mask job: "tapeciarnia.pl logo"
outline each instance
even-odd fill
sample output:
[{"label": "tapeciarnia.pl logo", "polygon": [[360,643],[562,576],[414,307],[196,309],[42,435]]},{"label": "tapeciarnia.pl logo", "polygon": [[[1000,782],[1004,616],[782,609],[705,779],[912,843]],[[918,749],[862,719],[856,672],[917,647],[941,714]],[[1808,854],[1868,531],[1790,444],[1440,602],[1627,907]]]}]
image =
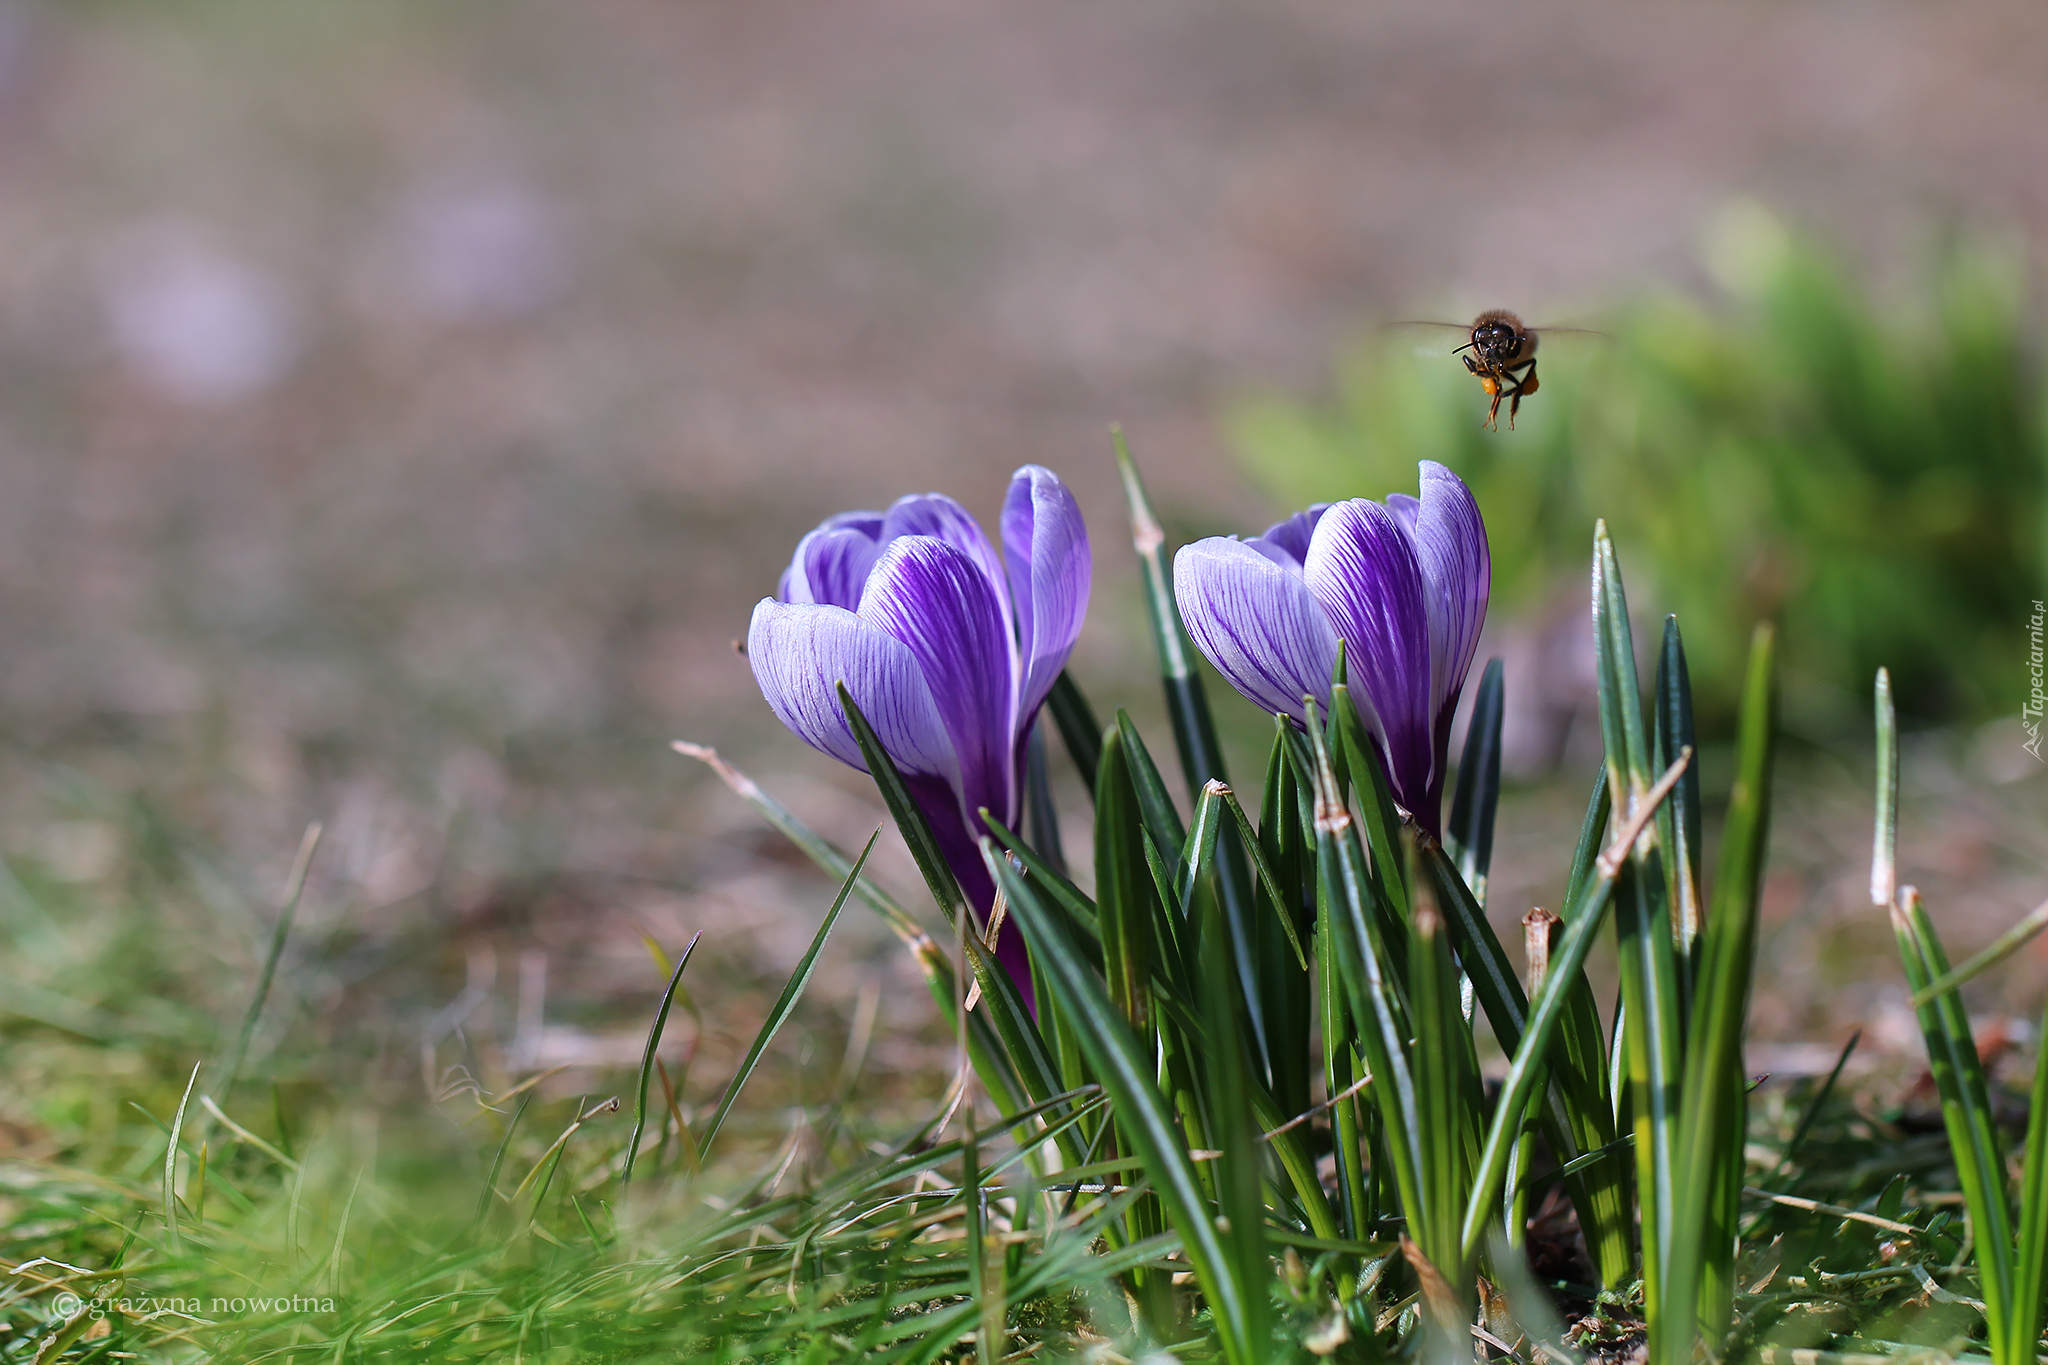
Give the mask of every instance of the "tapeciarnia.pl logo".
[{"label": "tapeciarnia.pl logo", "polygon": [[2048,620],[2048,602],[2035,600],[2029,626],[2029,640],[2028,669],[2030,677],[2030,690],[2022,709],[2022,725],[2028,737],[2022,747],[2039,761],[2044,759],[2042,750],[2044,709],[2048,709],[2048,691],[2044,691],[2044,620]]}]

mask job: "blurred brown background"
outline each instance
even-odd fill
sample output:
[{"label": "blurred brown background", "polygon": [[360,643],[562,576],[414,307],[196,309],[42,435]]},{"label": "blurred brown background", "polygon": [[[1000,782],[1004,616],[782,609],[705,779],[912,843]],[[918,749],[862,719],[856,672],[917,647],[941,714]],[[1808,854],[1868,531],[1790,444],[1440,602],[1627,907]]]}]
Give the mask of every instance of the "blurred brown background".
[{"label": "blurred brown background", "polygon": [[[1675,4],[1143,0],[996,5],[615,0],[6,2],[0,18],[0,724],[5,739],[0,848],[39,876],[148,901],[138,864],[168,858],[211,923],[222,981],[245,982],[301,827],[329,824],[286,989],[304,1013],[382,1018],[404,1035],[470,981],[488,990],[505,1035],[523,998],[529,1060],[630,1057],[659,979],[639,941],[708,929],[707,1030],[745,1035],[756,974],[787,970],[830,891],[666,740],[712,741],[837,837],[856,843],[881,816],[860,782],[779,731],[730,645],[801,533],[830,512],[938,488],[991,515],[1011,467],[1038,460],[1074,483],[1095,528],[1097,604],[1075,666],[1098,700],[1156,717],[1104,431],[1120,420],[1181,533],[1256,529],[1269,519],[1216,436],[1217,405],[1251,383],[1313,388],[1339,342],[1373,318],[1504,304],[1558,318],[1699,276],[1704,225],[1735,197],[1758,197],[1879,276],[1951,223],[2048,240],[2048,8],[2022,1]],[[1971,947],[2043,893],[2042,780],[1991,791],[1939,735],[1922,746],[1916,876],[1951,895]],[[1866,778],[1854,754],[1805,770],[1774,895],[1774,967],[1795,983],[1882,928],[1854,927]],[[930,1010],[882,933],[853,911],[817,990],[823,1028],[879,983],[885,1048],[924,1027]],[[1496,905],[1552,896],[1583,775],[1510,797]],[[1760,1026],[1777,1038],[1833,1036],[1787,986],[1767,992]]]}]

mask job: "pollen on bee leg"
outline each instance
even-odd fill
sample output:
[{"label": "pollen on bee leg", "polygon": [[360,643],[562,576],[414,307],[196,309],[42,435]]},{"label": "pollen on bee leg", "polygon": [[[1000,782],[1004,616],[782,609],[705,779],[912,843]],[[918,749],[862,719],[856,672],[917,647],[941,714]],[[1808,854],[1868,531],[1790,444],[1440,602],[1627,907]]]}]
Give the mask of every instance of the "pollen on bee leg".
[{"label": "pollen on bee leg", "polygon": [[1497,396],[1500,391],[1500,385],[1498,379],[1491,375],[1481,375],[1480,380],[1483,391],[1490,396]]}]

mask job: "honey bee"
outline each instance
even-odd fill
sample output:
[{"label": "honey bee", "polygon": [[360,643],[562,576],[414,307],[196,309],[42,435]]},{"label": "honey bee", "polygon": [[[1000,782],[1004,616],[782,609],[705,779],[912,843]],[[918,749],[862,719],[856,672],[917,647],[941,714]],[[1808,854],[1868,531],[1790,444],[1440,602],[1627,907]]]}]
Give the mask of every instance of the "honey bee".
[{"label": "honey bee", "polygon": [[1504,396],[1509,399],[1511,431],[1522,399],[1537,392],[1539,385],[1536,366],[1537,335],[1514,314],[1505,310],[1489,310],[1479,315],[1470,326],[1468,343],[1456,350],[1469,373],[1477,377],[1490,399],[1487,425],[1497,431],[1498,410]]},{"label": "honey bee", "polygon": [[1499,409],[1503,399],[1508,399],[1511,431],[1522,400],[1538,392],[1539,384],[1536,363],[1539,335],[1554,332],[1583,332],[1581,328],[1530,328],[1513,312],[1497,309],[1483,312],[1469,325],[1430,322],[1410,325],[1453,328],[1467,333],[1468,341],[1454,351],[1470,374],[1476,377],[1490,400],[1486,425],[1497,431]]}]

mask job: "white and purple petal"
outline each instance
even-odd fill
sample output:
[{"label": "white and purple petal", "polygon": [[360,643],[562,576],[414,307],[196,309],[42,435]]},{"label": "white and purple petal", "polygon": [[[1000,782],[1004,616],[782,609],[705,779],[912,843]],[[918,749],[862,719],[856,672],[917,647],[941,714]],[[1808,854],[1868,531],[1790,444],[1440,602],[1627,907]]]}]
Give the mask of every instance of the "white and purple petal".
[{"label": "white and purple petal", "polygon": [[885,749],[904,771],[954,785],[958,784],[958,761],[935,700],[911,649],[842,607],[820,604],[787,604],[764,598],[755,608],[748,635],[747,656],[766,701],[789,729],[816,748],[862,771],[867,769],[837,696],[837,684],[843,680]]},{"label": "white and purple petal", "polygon": [[1089,601],[1092,578],[1092,558],[1086,529],[1077,503],[1061,481],[1045,467],[1028,465],[1015,472],[1002,510],[1001,535],[1016,616],[1020,673],[1017,718],[1022,725],[1035,713],[1065,665],[1080,630]]},{"label": "white and purple petal", "polygon": [[879,541],[883,548],[903,536],[928,536],[946,543],[964,553],[986,578],[1000,602],[1006,629],[1014,630],[1007,578],[1001,558],[978,522],[958,501],[940,493],[908,495],[895,501],[885,515]]},{"label": "white and purple petal", "polygon": [[1017,732],[1014,645],[999,591],[967,553],[951,543],[927,536],[910,534],[890,541],[869,578],[858,615],[862,621],[901,642],[917,662],[960,763],[956,791],[966,813],[986,805],[1007,823],[1014,823],[1016,811],[1015,737]]},{"label": "white and purple petal", "polygon": [[1319,522],[1304,567],[1305,584],[1324,610],[1334,634],[1346,642],[1347,675],[1353,691],[1369,700],[1397,799],[1418,818],[1431,819],[1425,803],[1433,764],[1428,617],[1423,601],[1424,581],[1413,543],[1392,512],[1369,500],[1355,499],[1334,505]]},{"label": "white and purple petal", "polygon": [[1257,539],[1273,546],[1291,558],[1297,566],[1305,563],[1315,528],[1331,504],[1317,503],[1267,528]]},{"label": "white and purple petal", "polygon": [[1455,473],[1437,462],[1423,461],[1420,472],[1421,500],[1403,499],[1414,506],[1408,524],[1426,587],[1424,599],[1428,611],[1431,665],[1431,709],[1434,716],[1454,705],[1476,650],[1490,595],[1490,555],[1484,523],[1475,499]]},{"label": "white and purple petal", "polygon": [[785,603],[813,603],[837,606],[852,610],[858,606],[865,582],[882,549],[873,535],[863,526],[834,527],[827,525],[808,533],[799,543],[777,593]]},{"label": "white and purple petal", "polygon": [[1174,595],[1192,641],[1236,690],[1268,712],[1282,712],[1302,720],[1304,695],[1327,705],[1336,653],[1336,638],[1323,609],[1310,593],[1300,570],[1257,544],[1218,537],[1183,545],[1174,558]]}]

